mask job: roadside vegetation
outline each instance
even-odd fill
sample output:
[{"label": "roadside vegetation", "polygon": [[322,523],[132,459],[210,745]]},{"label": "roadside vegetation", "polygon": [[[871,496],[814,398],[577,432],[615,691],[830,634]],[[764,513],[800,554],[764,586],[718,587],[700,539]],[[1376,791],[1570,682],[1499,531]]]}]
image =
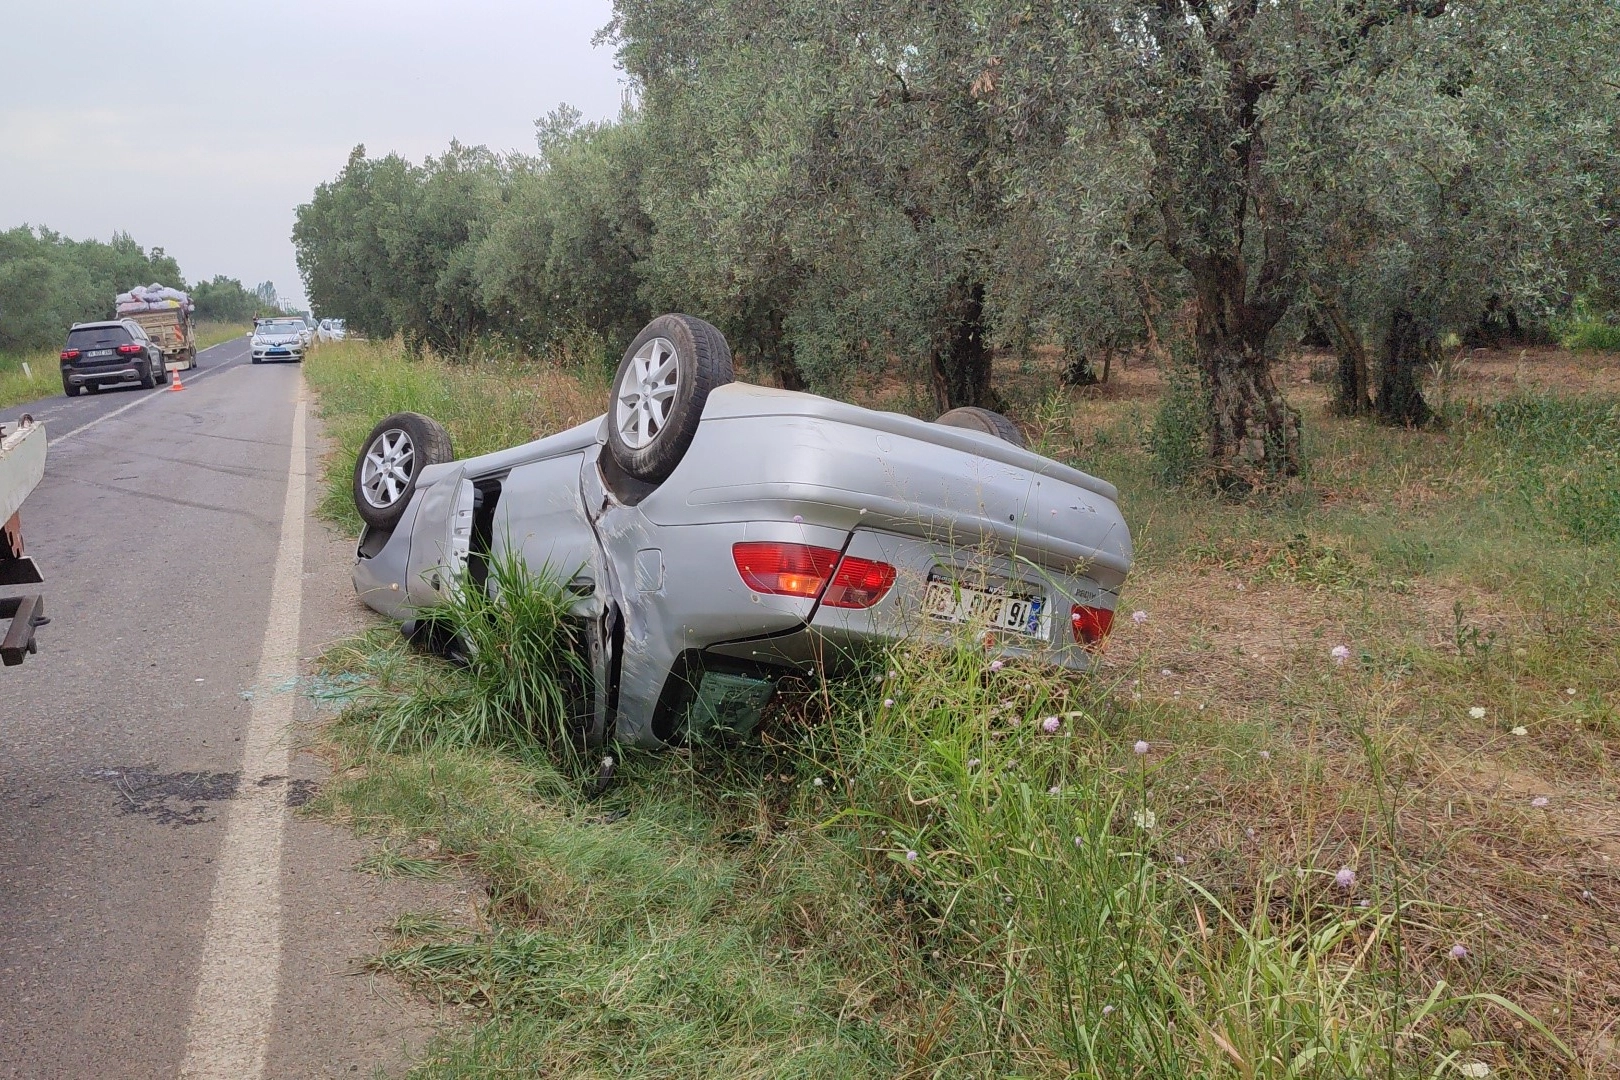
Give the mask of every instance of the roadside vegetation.
[{"label": "roadside vegetation", "polygon": [[885,380],[931,402],[933,415],[967,404],[1005,411],[1018,369],[1055,348],[1062,362],[1041,368],[1074,385],[1109,379],[1114,365],[1144,350],[1174,357],[1203,391],[1182,410],[1197,413],[1205,475],[1236,491],[1285,480],[1306,466],[1300,418],[1272,373],[1280,353],[1304,338],[1335,354],[1325,373],[1337,412],[1397,426],[1426,426],[1438,416],[1421,383],[1463,346],[1548,344],[1567,322],[1579,348],[1611,347],[1620,313],[1620,235],[1613,226],[1620,183],[1619,10],[1608,0],[1383,0],[1218,4],[1108,0],[1084,5],[872,2],[852,8],[733,0],[701,5],[619,0],[602,38],[615,46],[635,99],[615,121],[588,122],[565,105],[537,121],[534,153],[501,153],[458,143],[421,162],[356,150],[298,211],[293,240],[312,302],[368,335],[459,357],[500,338],[542,355],[565,339],[625,342],[656,313],[679,310],[711,320],[774,384],[850,396],[862,380]]},{"label": "roadside vegetation", "polygon": [[[318,808],[378,841],[362,868],[383,876],[465,877],[478,885],[472,910],[409,912],[372,963],[454,1010],[414,1075],[719,1076],[1600,1077],[1620,1070],[1612,1023],[1620,997],[1620,814],[1615,811],[1620,712],[1620,358],[1546,348],[1475,351],[1423,373],[1420,387],[1442,422],[1425,430],[1372,427],[1333,412],[1333,354],[1288,351],[1274,373],[1304,422],[1301,475],[1238,502],[1208,486],[1197,383],[1137,355],[1100,387],[1061,387],[1054,351],[1003,369],[1003,400],[1041,451],[1117,482],[1139,555],[1102,671],[1081,680],[986,660],[976,649],[896,652],[858,679],[790,693],[751,743],[622,755],[615,785],[596,796],[595,760],[573,760],[542,727],[511,730],[514,708],[543,718],[570,676],[560,661],[459,668],[406,652],[392,627],[332,647],[321,665],[356,688],[323,743],[334,770]],[[379,416],[406,407],[440,417],[463,454],[511,444],[585,419],[604,408],[607,381],[599,359],[526,361],[501,353],[451,363],[380,342],[323,346],[305,363],[332,446],[323,511],[346,528],[353,449]],[[516,643],[556,642],[555,585],[534,579],[499,633]],[[929,409],[895,380],[855,387],[864,403]],[[488,612],[445,613],[488,626]],[[496,714],[470,715],[469,694]]]}]

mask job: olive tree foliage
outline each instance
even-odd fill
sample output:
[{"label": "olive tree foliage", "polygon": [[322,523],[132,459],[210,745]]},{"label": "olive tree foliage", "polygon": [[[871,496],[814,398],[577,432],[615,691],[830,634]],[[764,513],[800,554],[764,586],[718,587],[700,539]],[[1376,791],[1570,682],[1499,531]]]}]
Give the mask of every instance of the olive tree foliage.
[{"label": "olive tree foliage", "polygon": [[1299,156],[1309,164],[1292,196],[1308,208],[1302,225],[1311,301],[1330,328],[1340,359],[1334,406],[1345,414],[1371,413],[1390,423],[1421,424],[1431,418],[1417,376],[1423,367],[1438,360],[1441,340],[1450,333],[1465,342],[1523,315],[1543,322],[1589,276],[1603,276],[1604,259],[1616,243],[1613,191],[1620,130],[1613,42],[1620,31],[1616,7],[1605,0],[1559,0],[1530,6],[1501,0],[1430,5],[1423,18],[1389,21],[1360,35],[1358,55],[1335,72],[1336,90],[1314,124],[1295,133]]},{"label": "olive tree foliage", "polygon": [[0,232],[0,351],[25,351],[59,346],[69,326],[75,322],[112,318],[116,293],[155,282],[180,289],[185,284],[177,262],[160,248],[145,250],[126,233],[116,233],[109,242],[94,240],[75,241],[49,229],[23,226]]},{"label": "olive tree foliage", "polygon": [[476,272],[476,253],[493,217],[500,211],[508,184],[509,163],[485,149],[453,143],[445,154],[416,165],[394,154],[375,160],[366,158],[363,146],[355,149],[337,179],[318,187],[311,202],[298,208],[293,236],[297,258],[310,300],[318,310],[340,313],[354,329],[375,336],[403,335],[407,345],[453,355],[464,354],[479,337],[498,327],[483,304]]},{"label": "olive tree foliage", "polygon": [[643,205],[646,173],[655,170],[640,117],[628,112],[616,123],[581,124],[578,112],[564,107],[537,122],[538,158],[512,158],[504,201],[474,253],[473,267],[482,303],[503,328],[533,347],[546,347],[570,332],[587,331],[610,343],[628,342],[653,315],[637,266],[647,253],[652,226]]},{"label": "olive tree foliage", "polygon": [[[710,314],[785,384],[829,387],[862,372],[906,376],[925,386],[939,408],[996,404],[991,355],[997,344],[1017,348],[1073,330],[1081,305],[1053,259],[1038,198],[1020,188],[1017,167],[1034,146],[1060,148],[1065,137],[1061,112],[1009,109],[999,92],[1001,49],[1022,9],[1006,4],[888,0],[858,5],[741,0],[705,4],[620,0],[609,34],[619,45],[621,62],[642,88],[645,119],[661,172],[646,201],[655,228],[646,268],[649,291]],[[1067,253],[1070,270],[1086,267],[1085,288],[1096,287],[1076,243]]]}]

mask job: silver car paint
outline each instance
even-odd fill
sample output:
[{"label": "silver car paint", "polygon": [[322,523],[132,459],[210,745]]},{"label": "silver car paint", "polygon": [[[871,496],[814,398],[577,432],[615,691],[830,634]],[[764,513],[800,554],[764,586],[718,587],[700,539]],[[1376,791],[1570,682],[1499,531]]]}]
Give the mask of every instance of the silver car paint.
[{"label": "silver car paint", "polygon": [[[633,506],[612,495],[598,465],[605,448],[605,417],[521,446],[424,470],[406,514],[380,547],[363,535],[354,585],[369,607],[399,619],[436,600],[451,583],[444,568],[465,550],[454,539],[457,504],[469,505],[471,481],[503,476],[492,547],[517,546],[531,566],[544,564],[574,580],[582,618],[603,618],[612,610],[624,621],[615,731],[620,740],[657,745],[656,710],[677,659],[689,650],[805,670],[842,652],[913,635],[945,637],[959,631],[920,613],[930,571],[942,566],[959,580],[1028,587],[1051,598],[1045,640],[997,633],[988,646],[1000,656],[1033,656],[1064,667],[1084,670],[1091,655],[1073,641],[1065,600],[1112,608],[1131,565],[1131,540],[1111,484],[990,436],[801,394],[735,383],[713,390],[692,444],[670,478]],[[745,539],[810,543],[889,563],[899,571],[895,588],[875,607],[862,610],[821,607],[813,599],[754,594],[735,570],[730,546]]]}]

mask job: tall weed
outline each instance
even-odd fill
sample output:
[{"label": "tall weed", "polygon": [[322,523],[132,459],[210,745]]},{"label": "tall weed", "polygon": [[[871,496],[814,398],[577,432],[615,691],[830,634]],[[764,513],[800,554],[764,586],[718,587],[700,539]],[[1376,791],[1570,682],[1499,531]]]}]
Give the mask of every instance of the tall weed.
[{"label": "tall weed", "polygon": [[360,693],[351,714],[364,724],[367,740],[378,749],[390,753],[431,748],[485,746],[513,751],[524,758],[553,753],[572,765],[580,749],[576,725],[590,677],[579,650],[570,611],[575,601],[558,575],[547,568],[533,569],[525,562],[521,550],[507,548],[491,557],[486,589],[459,580],[443,602],[418,612],[424,638],[452,648],[458,662],[429,661],[406,667],[408,675],[401,684],[374,686]]}]

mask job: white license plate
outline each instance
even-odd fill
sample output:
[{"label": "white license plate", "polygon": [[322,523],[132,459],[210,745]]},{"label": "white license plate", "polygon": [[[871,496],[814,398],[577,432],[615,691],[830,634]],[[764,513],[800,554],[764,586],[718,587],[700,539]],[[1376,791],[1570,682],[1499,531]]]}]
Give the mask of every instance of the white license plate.
[{"label": "white license plate", "polygon": [[85,354],[87,358],[93,358],[113,355],[114,349],[102,349],[98,350],[93,350],[89,351]]},{"label": "white license plate", "polygon": [[1046,597],[975,589],[939,579],[931,579],[928,584],[924,605],[925,613],[931,617],[954,623],[970,624],[1045,639],[1050,636],[1050,615]]}]

